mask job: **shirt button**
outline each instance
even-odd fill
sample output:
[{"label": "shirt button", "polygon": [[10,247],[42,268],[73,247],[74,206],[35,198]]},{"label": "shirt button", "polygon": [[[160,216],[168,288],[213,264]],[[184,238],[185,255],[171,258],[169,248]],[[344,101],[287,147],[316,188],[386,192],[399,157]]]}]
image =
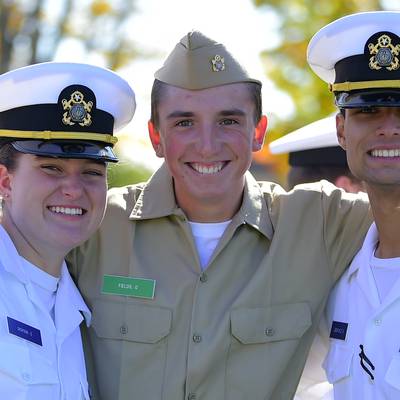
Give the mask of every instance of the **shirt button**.
[{"label": "shirt button", "polygon": [[195,334],[193,336],[193,342],[198,343],[199,343],[203,340],[202,339],[201,335]]},{"label": "shirt button", "polygon": [[29,380],[30,382],[31,377],[29,373],[25,372],[23,372],[22,375],[23,380],[28,382]]},{"label": "shirt button", "polygon": [[207,282],[208,278],[207,274],[206,273],[202,273],[204,274],[201,274],[200,279],[201,282],[203,283]]},{"label": "shirt button", "polygon": [[374,320],[375,325],[377,326],[381,325],[381,321],[382,323],[381,319],[378,318]]},{"label": "shirt button", "polygon": [[276,331],[272,328],[266,328],[265,333],[266,336],[270,337],[274,336],[275,332]]},{"label": "shirt button", "polygon": [[128,333],[128,327],[126,325],[122,325],[120,328],[120,333],[124,335]]},{"label": "shirt button", "polygon": [[187,399],[190,400],[195,400],[196,398],[196,394],[194,393],[189,393]]}]

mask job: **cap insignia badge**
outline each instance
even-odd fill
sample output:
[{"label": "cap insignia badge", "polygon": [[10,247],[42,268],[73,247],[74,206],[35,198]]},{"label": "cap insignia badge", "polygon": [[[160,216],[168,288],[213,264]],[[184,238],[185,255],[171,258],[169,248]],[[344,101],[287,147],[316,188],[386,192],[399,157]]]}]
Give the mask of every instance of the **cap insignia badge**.
[{"label": "cap insignia badge", "polygon": [[73,125],[78,122],[80,126],[89,126],[92,122],[90,113],[93,106],[93,102],[91,101],[85,102],[83,94],[79,91],[74,91],[71,95],[70,100],[63,99],[62,101],[63,109],[66,111],[63,115],[62,122],[66,125]]},{"label": "cap insignia badge", "polygon": [[399,58],[397,57],[400,52],[400,43],[395,46],[391,43],[392,41],[389,35],[383,33],[378,39],[377,44],[369,43],[368,46],[369,52],[372,56],[369,60],[369,68],[375,70],[379,70],[383,67],[390,71],[397,70],[400,66]]},{"label": "cap insignia badge", "polygon": [[225,65],[224,58],[219,55],[215,55],[213,59],[211,60],[212,64],[212,70],[215,72],[220,72],[224,70],[225,70]]}]

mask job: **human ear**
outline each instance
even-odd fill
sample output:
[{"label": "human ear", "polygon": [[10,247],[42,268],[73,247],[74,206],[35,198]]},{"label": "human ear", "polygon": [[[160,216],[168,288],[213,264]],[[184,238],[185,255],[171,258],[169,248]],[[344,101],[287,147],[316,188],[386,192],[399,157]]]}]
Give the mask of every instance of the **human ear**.
[{"label": "human ear", "polygon": [[161,136],[159,130],[157,129],[152,121],[148,121],[148,130],[150,139],[154,150],[157,156],[158,157],[163,158],[164,156],[163,148],[161,142]]},{"label": "human ear", "polygon": [[11,175],[8,169],[5,165],[1,164],[0,165],[0,194],[3,198],[7,198],[10,196],[11,192]]},{"label": "human ear", "polygon": [[344,120],[345,118],[343,114],[342,113],[338,113],[336,116],[336,132],[339,144],[345,151],[346,149],[346,140],[344,130]]},{"label": "human ear", "polygon": [[256,126],[254,130],[253,144],[252,149],[253,151],[257,151],[261,149],[264,142],[265,136],[266,135],[267,123],[268,123],[267,118],[264,114],[260,119]]}]

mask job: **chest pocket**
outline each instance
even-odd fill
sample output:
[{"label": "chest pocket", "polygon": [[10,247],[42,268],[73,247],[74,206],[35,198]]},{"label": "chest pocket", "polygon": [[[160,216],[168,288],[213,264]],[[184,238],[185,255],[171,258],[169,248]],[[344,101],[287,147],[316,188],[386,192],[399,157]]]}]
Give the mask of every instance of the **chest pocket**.
[{"label": "chest pocket", "polygon": [[[92,326],[90,336],[91,346],[93,350],[93,358],[97,379],[97,388],[104,398],[131,398],[133,392],[137,398],[162,399],[162,390],[167,351],[168,337],[170,333],[172,324],[172,311],[167,308],[141,304],[131,299],[119,302],[112,299],[99,299],[94,304],[92,315]],[[94,382],[89,382],[94,386]]]},{"label": "chest pocket", "polygon": [[172,314],[171,310],[163,308],[130,303],[119,303],[101,300],[96,302],[93,310],[92,325],[97,335],[102,338],[127,340],[128,341],[151,344],[156,343],[164,338],[169,334],[171,327]]},{"label": "chest pocket", "polygon": [[323,367],[325,370],[328,381],[332,384],[336,384],[340,381],[350,376],[351,365],[352,363],[354,352],[352,349],[340,344],[332,343],[331,344],[329,351],[323,363]]},{"label": "chest pocket", "polygon": [[300,339],[311,325],[311,312],[307,303],[295,303],[278,305],[262,308],[239,308],[231,311],[231,330],[232,338],[227,365],[227,388],[229,400],[237,400],[247,398],[254,400],[260,400],[270,397],[274,382],[278,381],[280,375],[291,359]]},{"label": "chest pocket", "polygon": [[58,384],[59,382],[55,371],[44,361],[37,365],[32,365],[31,361],[31,357],[28,346],[24,343],[12,342],[0,342],[0,398],[18,400],[27,398],[28,392],[30,385],[35,385],[38,391],[41,384],[43,390],[47,387]]}]

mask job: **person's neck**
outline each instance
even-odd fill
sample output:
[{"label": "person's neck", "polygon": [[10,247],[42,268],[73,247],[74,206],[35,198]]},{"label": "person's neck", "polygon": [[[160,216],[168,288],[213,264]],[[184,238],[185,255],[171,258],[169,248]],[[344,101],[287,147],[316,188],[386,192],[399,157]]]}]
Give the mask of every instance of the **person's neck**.
[{"label": "person's neck", "polygon": [[3,215],[1,224],[8,234],[17,250],[18,254],[34,265],[51,275],[57,277],[61,276],[61,268],[63,263],[64,257],[49,249],[46,252],[40,251],[26,239],[22,232],[19,231],[17,227],[7,216]]},{"label": "person's neck", "polygon": [[381,188],[383,189],[373,190],[367,189],[374,218],[379,235],[379,242],[375,253],[378,258],[393,258],[400,257],[400,187],[398,191],[396,188]]},{"label": "person's neck", "polygon": [[198,202],[187,200],[177,200],[180,207],[191,222],[210,223],[224,222],[232,219],[234,215],[238,212],[242,202],[242,194],[236,199],[230,199],[226,201],[208,202]]}]

